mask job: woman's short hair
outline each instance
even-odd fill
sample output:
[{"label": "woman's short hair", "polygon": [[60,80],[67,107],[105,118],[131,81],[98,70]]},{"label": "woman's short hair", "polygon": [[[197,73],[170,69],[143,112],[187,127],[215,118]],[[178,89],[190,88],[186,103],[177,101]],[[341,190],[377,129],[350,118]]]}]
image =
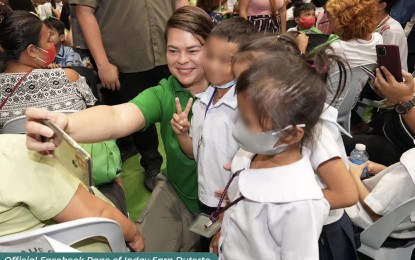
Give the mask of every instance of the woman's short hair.
[{"label": "woman's short hair", "polygon": [[377,6],[378,0],[329,0],[326,5],[326,11],[330,18],[330,22],[335,32],[341,39],[346,41],[348,40],[362,38],[368,34],[374,32],[376,28],[377,22],[376,16],[377,12]]},{"label": "woman's short hair", "polygon": [[196,38],[201,37],[203,41],[207,38],[214,26],[213,22],[207,13],[203,10],[197,7],[186,6],[181,8],[180,8],[174,12],[172,16],[168,20],[165,32],[165,38],[167,41],[167,34],[168,30],[174,28],[189,32],[195,36],[200,36]]}]

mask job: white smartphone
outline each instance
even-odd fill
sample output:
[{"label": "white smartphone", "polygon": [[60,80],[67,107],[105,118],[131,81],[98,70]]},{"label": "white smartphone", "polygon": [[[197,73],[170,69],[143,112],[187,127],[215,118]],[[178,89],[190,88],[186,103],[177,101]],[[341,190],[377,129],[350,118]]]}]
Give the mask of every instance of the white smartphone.
[{"label": "white smartphone", "polygon": [[58,161],[63,164],[65,168],[83,182],[88,188],[93,185],[93,174],[92,160],[90,155],[75,141],[71,137],[55,124],[49,120],[43,120],[43,123],[54,131],[53,141],[57,146],[52,154],[58,159]]}]

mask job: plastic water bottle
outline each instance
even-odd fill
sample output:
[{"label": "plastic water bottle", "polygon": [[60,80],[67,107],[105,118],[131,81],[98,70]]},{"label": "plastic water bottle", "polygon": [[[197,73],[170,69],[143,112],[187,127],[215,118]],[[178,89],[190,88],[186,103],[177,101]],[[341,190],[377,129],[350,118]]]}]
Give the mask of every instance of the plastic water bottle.
[{"label": "plastic water bottle", "polygon": [[[367,152],[366,151],[366,146],[363,144],[356,144],[355,149],[351,152],[350,157],[350,161],[355,164],[360,165],[368,161],[369,160],[369,156]],[[368,172],[366,167],[363,171],[361,178],[362,179],[368,178],[371,176]]]}]

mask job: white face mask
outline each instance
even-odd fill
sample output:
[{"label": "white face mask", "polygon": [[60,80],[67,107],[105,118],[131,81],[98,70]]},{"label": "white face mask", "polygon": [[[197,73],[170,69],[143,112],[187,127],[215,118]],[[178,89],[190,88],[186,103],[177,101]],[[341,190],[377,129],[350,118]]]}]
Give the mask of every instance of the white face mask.
[{"label": "white face mask", "polygon": [[[254,154],[267,155],[275,155],[284,152],[288,145],[289,144],[283,144],[275,146],[281,137],[281,133],[289,129],[291,129],[295,126],[288,126],[281,130],[277,131],[270,131],[257,133],[253,133],[249,131],[244,123],[239,120],[236,125],[235,129],[233,131],[233,136],[243,150],[250,152]],[[295,127],[305,127],[305,124],[300,124]]]}]

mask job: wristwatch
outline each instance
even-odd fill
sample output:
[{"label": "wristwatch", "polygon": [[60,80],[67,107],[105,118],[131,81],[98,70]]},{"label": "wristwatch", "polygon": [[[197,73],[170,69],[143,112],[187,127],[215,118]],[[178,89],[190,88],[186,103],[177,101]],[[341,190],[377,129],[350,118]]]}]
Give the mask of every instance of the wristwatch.
[{"label": "wristwatch", "polygon": [[412,99],[412,100],[398,104],[395,107],[395,111],[400,114],[405,114],[409,112],[409,110],[415,106],[415,98]]}]

